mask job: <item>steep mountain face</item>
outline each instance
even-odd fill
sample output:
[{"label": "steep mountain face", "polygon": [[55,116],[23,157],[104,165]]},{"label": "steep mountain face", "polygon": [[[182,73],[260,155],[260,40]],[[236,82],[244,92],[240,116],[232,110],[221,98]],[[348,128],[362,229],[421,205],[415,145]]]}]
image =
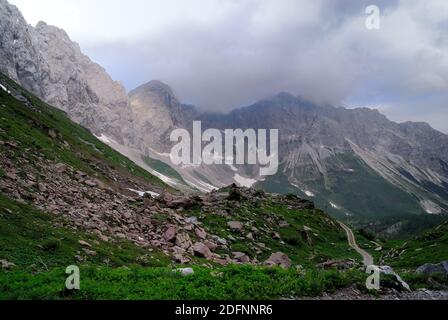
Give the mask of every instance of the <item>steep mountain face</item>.
[{"label": "steep mountain face", "polygon": [[270,191],[298,193],[315,199],[318,204],[340,215],[383,216],[414,213],[440,214],[447,211],[448,197],[448,136],[433,129],[427,124],[411,123],[398,124],[391,121],[377,111],[368,109],[348,109],[314,105],[297,97],[285,93],[260,102],[250,107],[237,110],[225,116],[209,115],[205,114],[200,117],[205,127],[216,128],[260,128],[280,130],[279,152],[281,165],[278,174],[259,182],[258,185]]},{"label": "steep mountain face", "polygon": [[[293,263],[311,267],[331,259],[345,259],[349,267],[358,265],[348,258],[357,258],[356,252],[350,252],[343,230],[336,221],[322,211],[315,208],[312,202],[295,197],[267,194],[263,192],[234,186],[210,193],[184,195],[170,187],[100,141],[86,129],[69,120],[63,112],[46,104],[0,73],[0,82],[8,91],[0,90],[0,223],[0,260],[7,258],[10,263],[24,267],[39,253],[39,249],[49,244],[29,245],[44,236],[40,235],[31,240],[29,234],[42,228],[39,222],[59,233],[67,225],[79,235],[87,234],[96,239],[95,248],[101,242],[129,248],[130,244],[162,256],[169,263],[213,263],[218,265],[245,264],[291,267]],[[92,246],[83,241],[77,244],[85,248],[73,253],[65,261],[82,263],[97,262],[97,254],[108,260],[108,252],[94,252]],[[143,256],[141,264],[156,263],[155,258]],[[64,235],[59,241],[65,249],[68,241]],[[49,259],[52,267],[56,267],[48,252],[43,255]],[[56,224],[41,223],[49,218]],[[139,262],[129,256],[127,263]],[[29,254],[24,260],[22,252]],[[14,239],[21,239],[18,245]],[[18,235],[13,230],[21,230]],[[56,225],[57,217],[61,222]],[[25,222],[19,219],[30,219]]]},{"label": "steep mountain face", "polygon": [[135,89],[129,93],[129,98],[132,111],[132,116],[134,120],[134,130],[140,138],[136,146],[142,151],[150,147],[159,150],[165,150],[171,131],[178,127],[183,127],[184,123],[182,107],[169,86],[159,81],[152,81]]},{"label": "steep mountain face", "polygon": [[93,62],[82,53],[77,43],[72,42],[63,30],[40,22],[35,28],[27,24],[17,7],[11,5],[5,0],[0,0],[0,70],[45,101],[67,112],[73,120],[88,128],[98,135],[106,134],[123,143],[131,137],[127,131],[131,126],[131,114],[126,91],[120,83],[113,81],[103,68]]},{"label": "steep mountain face", "polygon": [[[0,0],[0,70],[45,101],[67,112],[71,119],[89,129],[102,140],[169,184],[182,188],[209,191],[235,182],[245,186],[256,186],[272,192],[293,193],[313,200],[321,207],[340,217],[363,217],[368,218],[420,214],[440,215],[448,211],[448,137],[423,123],[393,123],[377,111],[367,109],[348,109],[316,105],[286,93],[259,102],[249,107],[236,110],[227,115],[200,113],[194,107],[181,104],[167,84],[155,81],[140,86],[127,95],[122,85],[112,80],[105,70],[81,53],[79,46],[71,41],[63,30],[40,23],[35,28],[28,25],[16,7],[9,5],[6,0]],[[279,154],[280,168],[276,176],[260,177],[257,166],[186,165],[172,168],[169,152],[173,144],[169,140],[170,132],[177,127],[191,130],[193,120],[201,120],[204,128],[233,129],[280,129]]]}]

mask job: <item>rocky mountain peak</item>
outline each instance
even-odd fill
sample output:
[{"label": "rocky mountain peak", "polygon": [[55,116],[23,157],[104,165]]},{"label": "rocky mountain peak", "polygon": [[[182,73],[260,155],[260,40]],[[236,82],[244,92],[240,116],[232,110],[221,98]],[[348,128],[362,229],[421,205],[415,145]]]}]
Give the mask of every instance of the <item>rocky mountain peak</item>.
[{"label": "rocky mountain peak", "polygon": [[173,91],[168,85],[162,82],[157,80],[153,80],[136,88],[129,93],[130,100],[144,99],[147,104],[147,107],[151,107],[151,105],[164,105],[172,111],[176,111],[180,104]]},{"label": "rocky mountain peak", "polygon": [[182,106],[176,97],[172,89],[167,85],[160,81],[154,80],[140,86],[133,90],[129,94],[129,98],[132,114],[134,127],[140,138],[138,145],[139,149],[144,150],[149,147],[155,148],[160,150],[164,148],[168,133],[172,129],[182,125],[184,121]]},{"label": "rocky mountain peak", "polygon": [[120,83],[113,81],[103,68],[90,60],[81,50],[79,45],[71,40],[67,33],[62,29],[40,22],[34,27],[28,25],[18,9],[4,0],[0,0],[0,71],[4,73],[48,103],[55,106],[68,113],[71,119],[86,127],[98,135],[105,134],[122,143],[132,139],[131,135],[127,132],[130,126],[130,108],[126,91]]}]

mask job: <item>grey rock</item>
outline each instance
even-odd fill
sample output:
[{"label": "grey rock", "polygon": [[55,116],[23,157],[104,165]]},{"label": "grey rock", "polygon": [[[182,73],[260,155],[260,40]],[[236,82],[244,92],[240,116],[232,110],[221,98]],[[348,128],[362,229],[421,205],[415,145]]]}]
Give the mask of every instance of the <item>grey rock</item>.
[{"label": "grey rock", "polygon": [[245,263],[250,263],[250,257],[245,254],[245,253],[238,252],[234,252],[232,253],[235,260],[240,263],[247,264]]},{"label": "grey rock", "polygon": [[237,221],[231,221],[227,223],[230,228],[231,229],[237,231],[242,231],[244,227],[244,226],[241,222]]},{"label": "grey rock", "polygon": [[15,264],[6,260],[2,259],[0,261],[1,268],[5,270],[7,270],[11,269],[16,266]]},{"label": "grey rock", "polygon": [[287,255],[281,252],[279,252],[272,254],[267,260],[264,265],[271,266],[279,266],[283,268],[289,268],[292,266],[292,262],[291,261]]},{"label": "grey rock", "polygon": [[445,261],[438,264],[426,264],[420,267],[415,271],[418,273],[423,274],[429,276],[435,274],[437,274],[448,275],[448,261]]},{"label": "grey rock", "polygon": [[194,270],[191,268],[179,268],[181,269],[177,269],[176,268],[175,273],[179,273],[183,276],[189,276],[194,275]]},{"label": "grey rock", "polygon": [[193,245],[193,250],[195,255],[201,257],[208,259],[212,257],[213,254],[212,253],[208,247],[203,243],[198,242]]}]

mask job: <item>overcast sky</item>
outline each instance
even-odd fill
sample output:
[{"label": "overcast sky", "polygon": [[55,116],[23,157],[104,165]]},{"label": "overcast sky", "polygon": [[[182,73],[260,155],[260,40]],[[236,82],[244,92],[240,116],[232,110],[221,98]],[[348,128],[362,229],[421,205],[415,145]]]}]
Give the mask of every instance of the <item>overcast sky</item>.
[{"label": "overcast sky", "polygon": [[[8,0],[18,6],[29,23],[34,25],[41,20],[65,29],[68,33],[92,59],[105,67],[114,78],[123,82],[129,90],[150,80],[157,79],[168,83],[182,101],[215,111],[227,111],[233,108],[248,105],[260,99],[283,91],[287,91],[315,101],[347,106],[365,106],[378,108],[395,121],[426,121],[438,129],[448,133],[448,0],[442,0],[279,0],[56,0]],[[366,16],[365,9],[371,3],[381,8],[381,30],[368,30],[365,26]]]}]

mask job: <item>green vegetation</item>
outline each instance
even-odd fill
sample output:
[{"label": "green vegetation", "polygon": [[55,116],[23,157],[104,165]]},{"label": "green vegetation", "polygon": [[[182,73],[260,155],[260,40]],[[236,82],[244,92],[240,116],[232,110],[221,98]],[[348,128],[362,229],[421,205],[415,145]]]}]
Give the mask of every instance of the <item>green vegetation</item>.
[{"label": "green vegetation", "polygon": [[[347,220],[346,214],[354,214],[358,217],[369,219],[373,217],[376,219],[405,214],[410,215],[416,215],[424,213],[417,200],[407,193],[396,187],[380,176],[354,155],[346,154],[340,154],[327,159],[325,163],[328,171],[326,181],[314,166],[302,168],[300,174],[300,180],[309,179],[306,183],[316,196],[312,198],[318,207],[340,219]],[[280,167],[277,175],[270,177],[258,185],[268,192],[285,194],[292,193],[297,194],[302,197],[307,198],[303,191],[292,186]],[[328,201],[338,205],[340,209],[333,208]]]},{"label": "green vegetation", "polygon": [[333,271],[322,272],[312,271],[304,273],[300,273],[292,269],[268,268],[232,265],[215,269],[200,267],[195,268],[195,274],[185,277],[167,268],[144,268],[138,267],[113,269],[105,267],[85,267],[80,269],[80,280],[81,290],[74,292],[68,292],[64,289],[66,276],[62,267],[50,271],[33,274],[19,271],[0,273],[0,299],[44,299],[103,300],[107,299],[146,300],[160,299],[171,300],[179,299],[186,300],[206,299],[253,300],[311,296],[315,296],[325,292],[331,292],[354,283],[355,278],[360,285],[364,276],[357,272],[349,272],[345,273]]},{"label": "green vegetation", "polygon": [[142,156],[143,161],[154,170],[164,175],[175,179],[184,184],[186,184],[186,183],[180,174],[174,169],[170,166],[163,162],[146,156]]},{"label": "green vegetation", "polygon": [[399,240],[391,241],[386,244],[386,255],[384,258],[385,262],[398,269],[409,269],[413,270],[425,264],[430,263],[436,264],[448,260],[448,223],[445,223],[437,227],[426,231],[419,236],[407,241]]},{"label": "green vegetation", "polygon": [[[138,265],[165,266],[169,265],[170,259],[160,252],[151,252],[126,241],[116,242],[105,242],[92,235],[75,230],[69,223],[62,218],[39,211],[31,206],[18,203],[0,194],[0,259],[4,259],[15,264],[17,268],[32,271],[41,271],[69,265],[76,263],[75,256],[84,256],[88,259],[82,263],[88,265],[93,264],[113,267]],[[87,241],[92,247],[87,249],[97,252],[94,256],[86,255],[83,250],[87,247],[80,245],[79,240]]]},{"label": "green vegetation", "polygon": [[[188,299],[269,299],[286,297],[313,296],[325,292],[330,292],[349,285],[355,282],[361,284],[364,276],[358,272],[316,271],[312,269],[305,271],[288,270],[249,266],[232,266],[208,268],[195,266],[195,275],[184,277],[171,271],[176,268],[163,253],[141,248],[127,242],[111,243],[100,240],[95,237],[75,230],[62,218],[39,211],[30,206],[17,203],[0,194],[0,259],[4,259],[17,265],[9,271],[0,272],[0,299]],[[81,290],[76,292],[66,292],[65,287],[65,268],[73,264],[80,265],[81,275]],[[86,241],[96,253],[94,256],[87,255],[87,260],[81,263],[75,260],[75,255],[82,255],[85,248],[79,240]]]},{"label": "green vegetation", "polygon": [[[268,200],[254,204],[244,200],[238,201],[238,206],[225,208],[231,214],[227,217],[211,213],[194,211],[185,214],[199,217],[201,222],[214,234],[226,239],[236,239],[230,243],[232,252],[244,252],[252,258],[256,257],[260,261],[265,261],[273,252],[282,252],[288,255],[294,264],[308,267],[332,259],[346,259],[351,258],[359,260],[359,255],[348,246],[346,235],[337,223],[320,210],[308,209],[299,210],[289,208],[272,200]],[[240,221],[246,225],[244,232],[230,230],[227,224],[230,221]],[[261,243],[270,249],[258,251],[256,246]],[[248,233],[252,234],[253,240],[247,238]],[[281,237],[276,238],[276,234]]]}]

